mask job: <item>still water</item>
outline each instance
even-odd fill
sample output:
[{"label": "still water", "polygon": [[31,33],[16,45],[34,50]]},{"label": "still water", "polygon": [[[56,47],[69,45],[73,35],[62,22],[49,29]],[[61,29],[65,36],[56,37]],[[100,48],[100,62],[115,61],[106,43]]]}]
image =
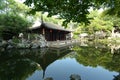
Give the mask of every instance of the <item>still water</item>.
[{"label": "still water", "polygon": [[85,46],[81,46],[75,45],[75,46],[58,49],[47,48],[37,49],[30,49],[18,50],[14,49],[8,50],[2,50],[1,48],[0,55],[0,80],[43,80],[47,78],[51,78],[54,80],[70,80],[70,76],[73,75],[79,75],[81,78],[81,80],[120,80],[120,52],[119,48],[118,50],[111,49],[110,47],[103,47]]}]

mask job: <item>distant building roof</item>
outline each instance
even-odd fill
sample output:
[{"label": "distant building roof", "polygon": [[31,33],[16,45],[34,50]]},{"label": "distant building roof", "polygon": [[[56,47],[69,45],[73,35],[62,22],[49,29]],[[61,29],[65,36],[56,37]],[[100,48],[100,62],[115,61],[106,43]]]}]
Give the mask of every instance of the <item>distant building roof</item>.
[{"label": "distant building roof", "polygon": [[66,29],[59,25],[47,22],[43,22],[42,24],[38,26],[28,28],[31,30],[37,29],[43,27],[50,29],[59,30],[63,31],[72,32],[72,30],[70,30]]}]

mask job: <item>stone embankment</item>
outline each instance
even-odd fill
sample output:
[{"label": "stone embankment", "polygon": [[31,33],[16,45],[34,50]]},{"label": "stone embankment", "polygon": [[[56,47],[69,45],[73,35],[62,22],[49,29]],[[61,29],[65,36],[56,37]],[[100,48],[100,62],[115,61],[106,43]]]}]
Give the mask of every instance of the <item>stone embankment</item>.
[{"label": "stone embankment", "polygon": [[0,41],[0,47],[5,49],[18,48],[38,48],[47,47],[47,45],[48,47],[47,42],[44,37],[41,36],[39,39],[30,40],[22,38],[23,39],[18,39],[17,43],[15,40],[16,39],[11,39],[7,41],[3,40]]}]

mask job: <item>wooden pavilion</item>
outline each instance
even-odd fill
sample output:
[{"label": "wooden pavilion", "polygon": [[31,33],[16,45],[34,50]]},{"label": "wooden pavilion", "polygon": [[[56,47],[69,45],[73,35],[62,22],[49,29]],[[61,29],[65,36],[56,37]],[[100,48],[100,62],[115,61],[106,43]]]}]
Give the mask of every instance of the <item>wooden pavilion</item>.
[{"label": "wooden pavilion", "polygon": [[[47,41],[51,41],[62,40],[66,40],[66,36],[70,34],[72,31],[65,29],[62,27],[58,25],[52,23],[46,22],[42,22],[40,26],[34,27],[29,28],[29,32],[32,33],[42,34],[45,38]],[[69,38],[70,40],[70,35]]]}]

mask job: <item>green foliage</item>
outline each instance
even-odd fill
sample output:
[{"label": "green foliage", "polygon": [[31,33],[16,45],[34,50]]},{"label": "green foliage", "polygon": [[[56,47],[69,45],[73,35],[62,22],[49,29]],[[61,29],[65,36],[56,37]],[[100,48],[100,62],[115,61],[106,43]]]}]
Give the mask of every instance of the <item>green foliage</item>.
[{"label": "green foliage", "polygon": [[74,32],[73,38],[75,39],[79,38],[79,34],[81,33],[78,32]]},{"label": "green foliage", "polygon": [[15,37],[11,40],[15,43],[19,43],[20,42],[19,38]]},{"label": "green foliage", "polygon": [[0,31],[2,35],[2,37],[6,37],[6,39],[9,35],[9,37],[12,36],[10,37],[15,36],[16,36],[21,32],[25,30],[30,24],[26,19],[19,16],[20,15],[7,14],[9,15],[4,14],[0,14],[0,19],[1,23],[0,21],[1,28],[0,26]]},{"label": "green foliage", "polygon": [[29,9],[28,7],[21,3],[16,2],[13,0],[6,0],[1,2],[3,3],[0,7],[1,8],[2,8],[0,11],[0,35],[3,39],[7,40],[13,37],[13,36],[17,36],[20,32],[24,31],[25,29],[31,25],[30,19],[28,22],[28,18],[26,14]]},{"label": "green foliage", "polygon": [[2,0],[4,1],[0,1],[2,4],[0,4],[0,9],[1,11],[0,12],[5,13],[9,12],[10,13],[11,12],[15,14],[22,13],[29,13],[27,12],[31,9],[29,8],[25,5],[21,3],[17,2],[14,0]]},{"label": "green foliage", "polygon": [[0,0],[0,13],[3,11],[6,5],[5,3],[4,5],[4,0]]},{"label": "green foliage", "polygon": [[[105,16],[101,15],[103,14],[101,13],[97,10],[94,10],[93,12],[92,10],[88,16],[90,19],[91,17],[90,24],[89,25],[85,25],[83,24],[79,25],[79,27],[77,31],[77,32],[80,31],[82,32],[80,33],[82,33],[86,32],[85,33],[93,34],[97,31],[103,30],[104,31],[108,33],[110,33],[112,31],[114,23],[117,22],[119,25],[118,21],[119,23],[119,21],[115,19],[115,21],[111,20],[111,17],[106,15]],[[118,19],[120,18],[115,17]]]},{"label": "green foliage", "polygon": [[[95,19],[92,20],[90,25],[88,26],[92,28],[93,28],[94,31],[103,30],[107,32],[112,30],[113,24],[110,20],[105,20],[104,17],[101,16],[101,13],[97,12],[96,11],[95,15],[100,15],[98,16],[92,17]],[[94,11],[93,10],[93,12],[94,12]]]},{"label": "green foliage", "polygon": [[57,0],[59,1],[53,0],[46,0],[48,1],[44,0],[34,0],[36,1],[30,0],[26,0],[25,4],[29,5],[27,6],[32,6],[33,3],[34,5],[35,6],[31,8],[33,8],[31,12],[31,13],[35,13],[37,11],[41,11],[50,13],[48,15],[48,16],[57,15],[61,16],[59,17],[66,20],[64,22],[65,26],[68,22],[72,21],[75,22],[77,21],[78,22],[83,22],[88,23],[88,19],[86,14],[90,13],[89,12],[88,10],[90,6],[92,3],[88,0],[89,1],[83,0],[84,1],[74,0],[76,1],[72,0]]},{"label": "green foliage", "polygon": [[65,26],[68,22],[72,21],[75,22],[79,22],[77,23],[82,22],[86,23],[90,22],[87,20],[89,19],[87,15],[88,13],[89,15],[89,11],[90,7],[93,7],[94,9],[97,8],[107,8],[114,9],[114,13],[118,15],[119,15],[120,11],[119,9],[120,5],[119,6],[120,1],[118,0],[56,0],[58,1],[54,0],[26,0],[25,3],[27,5],[31,7],[32,7],[32,9],[31,13],[35,13],[37,11],[47,12],[50,14],[47,16],[57,15],[61,16],[59,17],[66,20],[64,22]]},{"label": "green foliage", "polygon": [[42,14],[42,12],[36,12],[34,16],[33,14],[32,16],[35,22],[36,20],[40,21],[42,17],[43,22],[49,22],[62,26],[62,22],[65,20],[61,19],[58,19],[57,16],[50,17],[46,16],[49,14],[46,13]]},{"label": "green foliage", "polygon": [[117,15],[113,16],[109,15],[104,15],[104,11],[102,14],[103,20],[108,21],[110,21],[111,22],[113,26],[117,26],[120,27],[120,17],[115,16]]},{"label": "green foliage", "polygon": [[107,5],[111,5],[107,7],[107,11],[106,9],[104,13],[105,15],[108,14],[112,16],[116,16],[115,15],[119,17],[120,17],[119,13],[120,15],[120,8],[119,10],[120,5],[118,4],[120,4],[120,0],[112,0],[110,1],[112,2]]}]

